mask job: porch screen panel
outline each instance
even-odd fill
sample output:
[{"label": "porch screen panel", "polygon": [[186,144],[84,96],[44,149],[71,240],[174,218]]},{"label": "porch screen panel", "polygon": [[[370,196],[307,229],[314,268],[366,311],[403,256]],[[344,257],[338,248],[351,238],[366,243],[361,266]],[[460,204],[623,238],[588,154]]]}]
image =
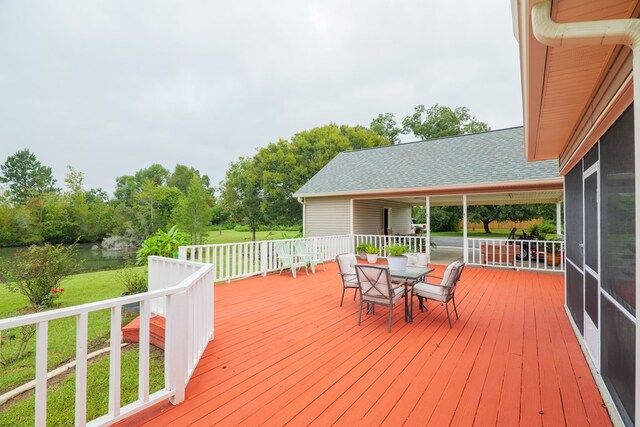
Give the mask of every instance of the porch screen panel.
[{"label": "porch screen panel", "polygon": [[635,393],[634,389],[635,377],[635,324],[612,303],[608,299],[603,297],[601,305],[602,330],[601,357],[601,370],[604,381],[626,425],[633,425],[632,421],[635,416],[634,405]]},{"label": "porch screen panel", "polygon": [[597,232],[598,226],[597,183],[598,177],[597,172],[584,179],[584,221],[585,233],[584,242],[585,264],[595,272],[599,272],[598,257],[598,236]]},{"label": "porch screen panel", "polygon": [[571,263],[567,263],[566,268],[566,283],[567,299],[566,303],[575,323],[577,326],[581,334],[584,335],[583,318],[584,313],[583,304],[583,276],[581,272],[574,267]]},{"label": "porch screen panel", "polygon": [[583,269],[582,260],[583,256],[581,246],[583,242],[583,227],[582,223],[583,213],[583,189],[582,164],[580,161],[565,177],[565,207],[566,217],[565,232],[567,257],[581,270]]},{"label": "porch screen panel", "polygon": [[626,309],[635,316],[635,297],[636,293],[635,280],[635,205],[633,115],[633,107],[629,107],[601,139],[600,147],[601,189],[601,234],[602,288]]}]

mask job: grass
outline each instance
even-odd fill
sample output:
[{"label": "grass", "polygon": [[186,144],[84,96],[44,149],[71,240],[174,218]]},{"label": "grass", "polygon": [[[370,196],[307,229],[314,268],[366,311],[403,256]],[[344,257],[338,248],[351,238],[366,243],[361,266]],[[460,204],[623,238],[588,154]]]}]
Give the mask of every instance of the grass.
[{"label": "grass", "polygon": [[[251,232],[240,232],[233,230],[223,230],[221,235],[218,230],[210,230],[204,237],[204,244],[216,244],[242,242],[249,242],[253,241]],[[291,238],[299,233],[292,231],[256,231],[256,240],[276,240],[285,238],[285,235]]]},{"label": "grass", "polygon": [[[75,395],[75,372],[56,381],[52,379],[49,383],[47,399],[47,426],[67,426],[74,425]],[[109,356],[101,356],[90,362],[88,368],[87,393],[87,419],[91,420],[108,413],[109,365]],[[138,392],[138,352],[137,345],[129,345],[123,349],[122,358],[121,398],[122,406],[137,400]],[[33,394],[31,396],[16,403],[6,408],[0,408],[0,426],[34,425],[35,401]],[[164,387],[164,380],[163,357],[159,351],[152,351],[150,361],[150,392],[154,392]]]},{"label": "grass", "polygon": [[[118,297],[124,292],[124,286],[118,282],[118,270],[72,275],[61,284],[65,291],[56,301],[54,308],[60,308]],[[68,361],[73,360],[75,356],[75,342],[76,322],[74,316],[49,322],[48,365],[48,371]],[[27,355],[14,363],[0,368],[0,393],[5,392],[33,379],[35,362],[35,338],[33,338],[27,348]],[[101,310],[90,314],[88,327],[89,351],[105,347],[109,337],[110,315],[109,310]],[[0,318],[6,318],[26,314],[24,307],[28,305],[27,299],[21,295],[8,292],[4,286],[0,286]],[[128,315],[123,311],[123,325],[132,320],[136,315]],[[9,344],[3,343],[3,351],[10,350]],[[6,336],[6,330],[1,334]]]}]

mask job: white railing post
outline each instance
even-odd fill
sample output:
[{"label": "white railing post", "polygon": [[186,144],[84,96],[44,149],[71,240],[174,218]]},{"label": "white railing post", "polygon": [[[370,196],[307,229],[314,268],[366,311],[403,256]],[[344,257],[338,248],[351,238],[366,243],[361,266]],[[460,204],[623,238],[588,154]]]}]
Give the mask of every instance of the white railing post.
[{"label": "white railing post", "polygon": [[468,261],[468,241],[467,218],[467,197],[466,193],[463,197],[463,259],[466,264]]},{"label": "white railing post", "polygon": [[88,336],[88,313],[82,313],[77,315],[76,328],[76,365],[75,369],[76,375],[75,404],[75,425],[81,427],[86,425],[87,381],[87,358]]},{"label": "white railing post", "polygon": [[181,292],[167,297],[166,339],[165,344],[165,356],[166,360],[165,369],[165,378],[166,388],[175,392],[170,402],[175,405],[184,401],[187,375],[188,357],[188,346],[187,337],[190,331],[187,330],[187,316],[184,314],[188,312],[186,292]]},{"label": "white railing post", "polygon": [[45,427],[47,414],[47,376],[48,342],[48,321],[43,321],[36,324],[36,356],[35,379],[36,383],[35,388],[35,426],[38,427],[40,426]]},{"label": "white railing post", "polygon": [[260,250],[261,268],[261,272],[262,276],[266,276],[267,275],[268,267],[268,245],[267,241],[262,241],[261,243]]},{"label": "white railing post", "polygon": [[187,260],[187,247],[185,246],[180,246],[178,249],[178,258],[181,260]]}]

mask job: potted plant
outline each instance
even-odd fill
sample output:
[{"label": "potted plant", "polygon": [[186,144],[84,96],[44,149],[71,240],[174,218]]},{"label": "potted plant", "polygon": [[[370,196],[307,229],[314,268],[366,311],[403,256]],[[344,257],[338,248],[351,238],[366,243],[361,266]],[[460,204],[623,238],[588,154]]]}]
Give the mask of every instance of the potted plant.
[{"label": "potted plant", "polygon": [[379,251],[376,247],[370,244],[365,249],[367,261],[372,264],[377,262]]},{"label": "potted plant", "polygon": [[561,238],[557,238],[555,239],[549,239],[545,244],[545,248],[547,255],[547,265],[554,267],[557,267],[561,265],[563,254],[561,248],[562,244],[558,243],[564,240]]},{"label": "potted plant", "polygon": [[423,232],[424,231],[422,227],[418,225],[416,225],[414,229],[414,234],[417,235],[421,235]]},{"label": "potted plant", "polygon": [[393,271],[405,271],[408,259],[404,255],[408,250],[408,246],[396,243],[385,247],[389,269]]},{"label": "potted plant", "polygon": [[366,250],[371,244],[367,242],[362,242],[355,248],[356,252],[359,256],[361,260],[363,260],[367,259],[367,254]]}]

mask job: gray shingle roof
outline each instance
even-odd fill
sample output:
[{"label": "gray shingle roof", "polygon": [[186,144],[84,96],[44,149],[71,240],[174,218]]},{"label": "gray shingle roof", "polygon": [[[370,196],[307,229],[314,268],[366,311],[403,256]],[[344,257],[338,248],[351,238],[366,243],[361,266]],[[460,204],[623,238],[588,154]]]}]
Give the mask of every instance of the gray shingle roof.
[{"label": "gray shingle roof", "polygon": [[522,127],[506,129],[395,145],[340,153],[295,193],[297,197],[325,194],[353,193],[376,190],[398,190],[403,189],[473,185],[491,183],[538,180],[559,177],[558,162],[554,160],[531,162],[525,160]]}]

